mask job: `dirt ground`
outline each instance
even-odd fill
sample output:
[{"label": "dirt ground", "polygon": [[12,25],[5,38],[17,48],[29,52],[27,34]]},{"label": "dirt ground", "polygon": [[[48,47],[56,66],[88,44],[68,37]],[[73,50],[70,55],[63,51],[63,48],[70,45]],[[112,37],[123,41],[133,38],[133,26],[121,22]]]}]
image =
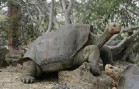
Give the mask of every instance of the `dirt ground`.
[{"label": "dirt ground", "polygon": [[[25,84],[20,81],[21,70],[20,67],[9,66],[5,68],[1,68],[0,71],[0,89],[52,89],[53,86],[59,83],[58,82],[57,75],[56,77],[50,76],[45,77],[47,78],[42,78],[36,81],[38,82],[31,84]],[[118,66],[121,66],[119,67],[127,65],[127,63],[118,63]]]},{"label": "dirt ground", "polygon": [[53,79],[46,80],[48,79],[43,79],[39,80],[35,83],[31,84],[25,84],[20,81],[20,78],[21,72],[18,72],[21,70],[17,69],[17,67],[10,66],[10,67],[5,68],[1,68],[0,71],[0,89],[51,89],[53,85],[54,85],[58,82],[54,80],[56,79],[51,78]]}]

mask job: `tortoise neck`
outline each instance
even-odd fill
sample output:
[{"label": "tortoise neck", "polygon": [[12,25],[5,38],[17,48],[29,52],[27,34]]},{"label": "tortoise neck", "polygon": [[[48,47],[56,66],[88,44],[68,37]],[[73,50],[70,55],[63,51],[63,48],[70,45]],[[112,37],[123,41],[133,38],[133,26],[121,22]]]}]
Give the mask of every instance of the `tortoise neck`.
[{"label": "tortoise neck", "polygon": [[114,35],[108,32],[110,31],[106,30],[99,36],[98,37],[96,41],[96,45],[99,47],[97,48],[100,48]]}]

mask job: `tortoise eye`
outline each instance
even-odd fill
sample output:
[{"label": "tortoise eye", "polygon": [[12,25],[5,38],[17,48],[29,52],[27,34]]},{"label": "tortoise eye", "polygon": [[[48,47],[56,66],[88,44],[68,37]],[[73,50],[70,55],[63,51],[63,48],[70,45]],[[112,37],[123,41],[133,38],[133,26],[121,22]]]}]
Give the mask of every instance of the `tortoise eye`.
[{"label": "tortoise eye", "polygon": [[113,26],[114,27],[116,27],[115,23]]},{"label": "tortoise eye", "polygon": [[110,65],[110,69],[113,69],[112,65],[111,67]]}]

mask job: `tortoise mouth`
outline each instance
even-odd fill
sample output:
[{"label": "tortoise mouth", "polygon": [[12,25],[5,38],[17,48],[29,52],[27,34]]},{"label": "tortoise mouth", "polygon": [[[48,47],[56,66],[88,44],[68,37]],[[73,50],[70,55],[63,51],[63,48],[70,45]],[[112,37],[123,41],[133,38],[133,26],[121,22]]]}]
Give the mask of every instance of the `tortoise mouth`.
[{"label": "tortoise mouth", "polygon": [[113,33],[116,34],[120,33],[120,30],[118,30]]},{"label": "tortoise mouth", "polygon": [[110,31],[111,36],[112,35],[120,33],[121,30],[117,30],[113,31]]}]

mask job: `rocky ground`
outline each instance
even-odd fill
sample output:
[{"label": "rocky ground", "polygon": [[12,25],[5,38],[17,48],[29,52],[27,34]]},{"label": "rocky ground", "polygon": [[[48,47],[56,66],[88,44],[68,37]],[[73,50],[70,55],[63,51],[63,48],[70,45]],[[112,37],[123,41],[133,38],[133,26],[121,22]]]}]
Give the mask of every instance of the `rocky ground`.
[{"label": "rocky ground", "polygon": [[[109,81],[110,77],[106,75],[105,74],[105,73],[99,77],[97,77],[97,78],[89,74],[88,69],[87,69],[83,66],[73,71],[63,71],[59,72],[59,76],[55,73],[56,74],[47,75],[46,77],[42,77],[39,79],[38,79],[36,83],[30,84],[26,84],[22,83],[19,79],[20,79],[21,71],[22,70],[20,66],[17,67],[13,66],[8,66],[8,67],[0,69],[0,89],[89,89],[88,87],[90,87],[90,89],[93,87],[93,89],[110,89],[110,87],[107,87],[110,83],[111,85],[110,79]],[[58,82],[58,78],[59,78],[60,82],[65,82],[70,88],[60,88],[60,86]],[[118,65],[119,68],[124,68],[129,63],[119,62],[115,65]],[[90,80],[91,77],[94,80]],[[51,88],[54,87],[56,88]],[[63,87],[63,85],[61,86]],[[85,87],[86,85],[87,87]],[[105,88],[106,86],[107,88]],[[84,68],[86,69],[83,69]],[[96,82],[93,82],[94,81]],[[91,83],[92,82],[94,83]]]}]

